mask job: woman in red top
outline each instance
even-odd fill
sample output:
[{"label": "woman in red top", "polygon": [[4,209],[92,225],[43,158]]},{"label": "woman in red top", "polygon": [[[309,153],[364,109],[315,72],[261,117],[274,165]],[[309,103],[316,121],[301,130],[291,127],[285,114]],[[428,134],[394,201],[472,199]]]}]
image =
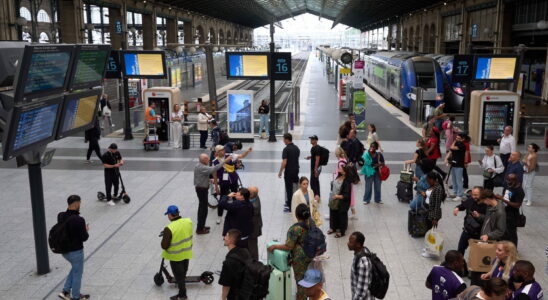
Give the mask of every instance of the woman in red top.
[{"label": "woman in red top", "polygon": [[[434,126],[431,128],[431,132],[429,137],[426,143],[427,147],[427,152],[428,158],[434,161],[435,162],[441,157],[440,144],[440,133],[439,129]],[[436,165],[435,165],[434,169],[445,179],[447,175],[447,173],[442,170]]]}]

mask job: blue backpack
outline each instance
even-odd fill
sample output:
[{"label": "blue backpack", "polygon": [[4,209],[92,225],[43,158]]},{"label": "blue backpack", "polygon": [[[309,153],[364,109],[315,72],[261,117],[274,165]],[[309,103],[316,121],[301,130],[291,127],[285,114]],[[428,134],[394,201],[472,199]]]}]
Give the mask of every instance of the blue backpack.
[{"label": "blue backpack", "polygon": [[322,231],[317,227],[312,219],[310,219],[310,226],[307,226],[306,223],[300,223],[300,226],[309,230],[304,240],[303,249],[308,258],[313,258],[326,252],[326,238]]}]

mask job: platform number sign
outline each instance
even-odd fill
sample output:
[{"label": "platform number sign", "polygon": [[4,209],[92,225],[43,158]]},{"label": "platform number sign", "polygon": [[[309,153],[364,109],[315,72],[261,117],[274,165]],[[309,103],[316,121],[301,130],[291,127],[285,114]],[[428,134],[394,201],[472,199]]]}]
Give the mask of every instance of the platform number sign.
[{"label": "platform number sign", "polygon": [[473,55],[455,55],[453,62],[452,71],[452,78],[453,82],[462,83],[468,83],[472,79],[473,67]]},{"label": "platform number sign", "polygon": [[105,73],[105,78],[110,79],[120,79],[121,77],[121,69],[120,64],[119,51],[115,50],[111,50],[109,58],[107,62],[107,69]]},{"label": "platform number sign", "polygon": [[271,57],[271,79],[276,80],[283,80],[288,81],[292,79],[291,55],[291,53],[287,52],[274,52]]}]

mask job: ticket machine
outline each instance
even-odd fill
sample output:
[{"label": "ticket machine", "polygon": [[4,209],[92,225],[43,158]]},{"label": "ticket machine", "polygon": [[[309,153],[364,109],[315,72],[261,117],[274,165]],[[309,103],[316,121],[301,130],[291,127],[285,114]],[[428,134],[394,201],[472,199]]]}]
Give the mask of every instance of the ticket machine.
[{"label": "ticket machine", "polygon": [[143,96],[145,107],[144,112],[146,112],[146,107],[150,106],[154,102],[156,105],[155,114],[160,116],[160,123],[157,130],[158,138],[162,141],[169,141],[169,128],[170,116],[174,105],[178,104],[182,107],[182,99],[180,89],[176,87],[154,87],[143,90]]}]

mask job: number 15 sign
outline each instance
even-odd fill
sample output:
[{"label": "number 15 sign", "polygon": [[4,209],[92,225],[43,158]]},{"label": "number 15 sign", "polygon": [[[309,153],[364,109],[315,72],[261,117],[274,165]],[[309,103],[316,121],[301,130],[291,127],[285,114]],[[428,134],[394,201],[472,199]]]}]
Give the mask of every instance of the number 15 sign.
[{"label": "number 15 sign", "polygon": [[453,60],[452,73],[452,78],[453,82],[464,83],[468,83],[472,79],[473,67],[474,60],[472,55],[455,55]]},{"label": "number 15 sign", "polygon": [[283,80],[285,81],[292,80],[291,54],[290,52],[276,52],[271,55],[271,62],[270,66],[271,70],[270,75],[272,80]]}]

